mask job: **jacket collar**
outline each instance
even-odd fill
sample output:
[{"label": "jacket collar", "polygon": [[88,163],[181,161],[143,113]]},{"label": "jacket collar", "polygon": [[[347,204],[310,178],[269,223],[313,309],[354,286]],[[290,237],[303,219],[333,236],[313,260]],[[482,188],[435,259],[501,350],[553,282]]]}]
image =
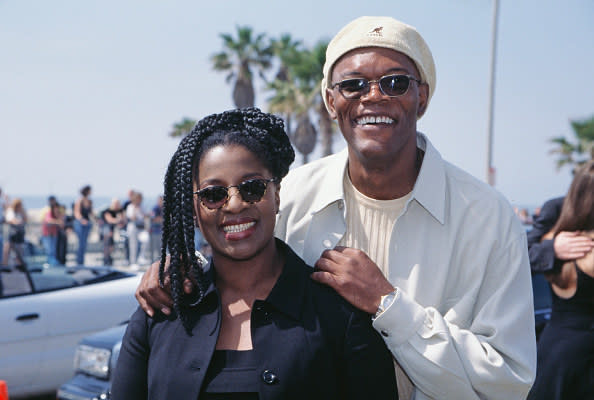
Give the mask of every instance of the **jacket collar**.
[{"label": "jacket collar", "polygon": [[305,287],[310,274],[314,270],[307,266],[301,258],[287,245],[283,241],[276,239],[277,248],[285,254],[285,265],[276,283],[265,301],[277,310],[287,315],[296,320],[301,318]]},{"label": "jacket collar", "polygon": [[[424,134],[417,132],[417,147],[425,152],[423,162],[409,201],[406,206],[407,209],[410,202],[415,200],[440,223],[444,225],[445,213],[446,189],[445,166],[441,156]],[[321,185],[318,189],[319,193],[314,199],[312,206],[313,213],[317,213],[334,203],[344,201],[343,177],[348,163],[348,149],[346,148],[340,152],[328,157],[325,176]]]},{"label": "jacket collar", "polygon": [[[300,319],[302,306],[303,293],[305,289],[306,281],[313,269],[307,266],[301,258],[287,245],[276,237],[276,244],[278,249],[285,254],[285,264],[279,277],[265,301],[279,311],[289,316],[294,319]],[[209,279],[209,284],[204,296],[204,302],[210,296],[214,294],[219,295],[215,285],[215,268],[213,266],[211,258],[207,267],[205,267],[205,273]],[[189,306],[193,307],[198,305],[199,303],[195,298],[189,301]]]}]

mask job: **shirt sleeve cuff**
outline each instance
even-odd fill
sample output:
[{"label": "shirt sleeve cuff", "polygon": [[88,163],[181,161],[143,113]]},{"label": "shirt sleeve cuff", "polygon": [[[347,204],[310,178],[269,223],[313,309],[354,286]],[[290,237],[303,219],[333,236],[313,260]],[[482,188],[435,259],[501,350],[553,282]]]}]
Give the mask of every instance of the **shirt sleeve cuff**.
[{"label": "shirt sleeve cuff", "polygon": [[425,320],[425,311],[423,307],[415,302],[411,297],[398,288],[396,296],[392,304],[373,320],[372,324],[375,330],[379,332],[388,346],[397,346],[407,341],[423,324]]}]

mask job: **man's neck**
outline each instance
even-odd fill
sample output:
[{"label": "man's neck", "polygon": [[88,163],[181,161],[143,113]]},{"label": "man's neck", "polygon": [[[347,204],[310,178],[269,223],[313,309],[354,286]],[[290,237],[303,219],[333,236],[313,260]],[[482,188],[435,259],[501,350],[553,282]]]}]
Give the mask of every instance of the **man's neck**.
[{"label": "man's neck", "polygon": [[403,197],[412,191],[419,173],[424,153],[415,146],[415,152],[409,152],[405,155],[389,161],[381,163],[375,162],[368,163],[356,157],[349,153],[348,173],[352,183],[357,190],[368,197],[379,200],[389,200]]}]

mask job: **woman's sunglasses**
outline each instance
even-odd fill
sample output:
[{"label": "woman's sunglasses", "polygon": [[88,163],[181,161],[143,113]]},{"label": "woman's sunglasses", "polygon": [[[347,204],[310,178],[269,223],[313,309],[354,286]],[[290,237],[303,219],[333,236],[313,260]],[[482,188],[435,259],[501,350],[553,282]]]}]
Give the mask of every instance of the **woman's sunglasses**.
[{"label": "woman's sunglasses", "polygon": [[402,75],[396,74],[384,76],[376,80],[369,80],[365,78],[354,78],[341,81],[332,85],[332,89],[338,86],[339,92],[347,99],[358,99],[369,92],[372,83],[378,83],[380,91],[385,95],[391,97],[397,97],[405,94],[410,86],[410,82],[414,81],[421,85],[421,81],[410,75]]},{"label": "woman's sunglasses", "polygon": [[210,186],[192,193],[197,195],[204,206],[209,209],[219,209],[227,203],[229,198],[229,189],[233,187],[237,189],[243,200],[252,204],[260,201],[264,195],[265,195],[268,183],[277,181],[276,177],[271,179],[253,179],[247,180],[238,184],[225,187],[223,186]]}]

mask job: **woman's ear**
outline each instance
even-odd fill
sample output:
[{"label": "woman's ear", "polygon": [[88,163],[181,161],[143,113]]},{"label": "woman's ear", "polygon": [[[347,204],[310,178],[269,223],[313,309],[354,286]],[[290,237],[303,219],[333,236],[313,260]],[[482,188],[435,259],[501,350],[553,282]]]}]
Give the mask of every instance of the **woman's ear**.
[{"label": "woman's ear", "polygon": [[280,190],[281,186],[280,182],[276,184],[275,197],[275,210],[276,214],[278,214],[280,209]]}]

